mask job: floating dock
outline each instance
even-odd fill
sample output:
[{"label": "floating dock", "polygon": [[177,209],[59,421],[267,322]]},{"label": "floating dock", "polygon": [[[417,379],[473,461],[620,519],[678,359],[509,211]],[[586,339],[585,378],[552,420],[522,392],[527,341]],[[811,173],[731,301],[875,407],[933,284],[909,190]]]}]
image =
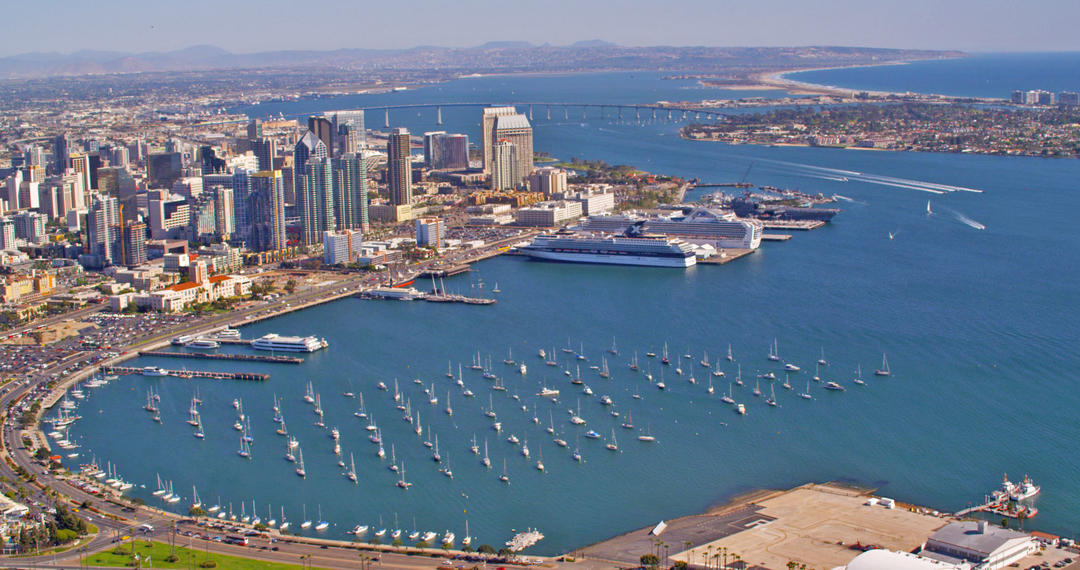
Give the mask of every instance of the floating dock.
[{"label": "floating dock", "polygon": [[699,258],[697,261],[698,264],[725,264],[746,256],[756,251],[752,249],[731,249],[725,248],[720,252],[707,258]]},{"label": "floating dock", "polygon": [[[165,376],[181,378],[195,378],[228,379],[254,381],[265,381],[269,379],[271,375],[260,373],[224,372],[193,370],[171,370],[161,369]],[[144,369],[136,367],[110,367],[102,367],[103,373],[120,375],[143,374]]]},{"label": "floating dock", "polygon": [[252,362],[260,362],[294,364],[300,364],[304,362],[304,358],[280,355],[261,355],[239,354],[213,353],[199,353],[168,351],[146,350],[148,351],[140,351],[140,356],[153,356],[183,358],[211,360],[228,360]]},{"label": "floating dock", "polygon": [[761,220],[765,229],[775,229],[793,231],[810,231],[825,226],[827,222],[819,220]]},{"label": "floating dock", "polygon": [[237,339],[221,338],[213,336],[209,336],[208,339],[212,340],[221,344],[246,345],[251,345],[254,341],[251,339]]},{"label": "floating dock", "polygon": [[762,241],[787,241],[792,238],[792,234],[762,234]]}]

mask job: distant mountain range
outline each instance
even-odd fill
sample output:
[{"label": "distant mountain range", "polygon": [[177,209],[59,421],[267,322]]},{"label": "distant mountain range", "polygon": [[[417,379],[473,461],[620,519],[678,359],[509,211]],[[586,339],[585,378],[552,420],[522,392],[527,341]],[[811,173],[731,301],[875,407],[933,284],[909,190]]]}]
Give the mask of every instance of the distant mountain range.
[{"label": "distant mountain range", "polygon": [[700,71],[720,70],[743,66],[768,67],[807,67],[882,62],[958,56],[960,52],[816,46],[787,48],[653,47],[627,47],[600,40],[587,40],[564,46],[539,45],[516,41],[497,41],[470,48],[451,48],[426,46],[403,49],[344,49],[325,51],[296,50],[235,54],[214,46],[198,45],[174,51],[134,53],[85,50],[69,54],[36,52],[0,58],[0,79],[149,72],[168,72],[256,68],[332,67],[371,71],[380,70],[439,70],[450,72],[566,71],[608,69],[634,69]]}]

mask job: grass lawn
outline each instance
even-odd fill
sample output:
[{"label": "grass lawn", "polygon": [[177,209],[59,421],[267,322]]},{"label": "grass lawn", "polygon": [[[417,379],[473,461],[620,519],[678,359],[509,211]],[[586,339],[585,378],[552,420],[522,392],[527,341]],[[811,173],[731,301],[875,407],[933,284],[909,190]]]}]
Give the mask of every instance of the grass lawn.
[{"label": "grass lawn", "polygon": [[[173,563],[167,562],[166,558],[171,550],[167,543],[155,542],[149,548],[145,540],[136,540],[134,550],[143,562],[142,568],[189,568],[189,555],[194,555],[196,569],[206,558],[206,553],[201,550],[191,550],[177,546],[175,550],[179,560]],[[288,564],[274,563],[212,553],[208,554],[211,560],[216,562],[218,570],[244,570],[267,569],[275,570],[298,569],[302,566]],[[131,542],[121,544],[125,554],[116,554],[109,550],[87,557],[86,564],[96,566],[120,567],[133,566],[131,555]],[[148,555],[151,559],[151,565],[146,567],[145,560]]]}]

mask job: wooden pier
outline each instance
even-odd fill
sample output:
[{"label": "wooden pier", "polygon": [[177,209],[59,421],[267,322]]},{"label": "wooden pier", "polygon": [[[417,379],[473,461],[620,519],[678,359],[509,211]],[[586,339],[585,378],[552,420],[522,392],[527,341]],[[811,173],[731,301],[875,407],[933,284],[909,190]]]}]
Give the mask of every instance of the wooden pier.
[{"label": "wooden pier", "polygon": [[[231,380],[265,381],[270,378],[270,374],[256,373],[232,372],[202,371],[204,370],[171,370],[161,369],[165,376],[181,378],[203,378]],[[109,366],[102,368],[103,372],[107,374],[127,375],[134,374],[143,374],[145,369],[136,367],[115,367]]]},{"label": "wooden pier", "polygon": [[260,362],[294,364],[300,364],[304,362],[304,359],[299,357],[279,355],[262,355],[240,354],[216,353],[198,353],[169,351],[147,350],[139,353],[142,356],[153,356],[198,359],[211,360],[227,360],[251,362]]}]

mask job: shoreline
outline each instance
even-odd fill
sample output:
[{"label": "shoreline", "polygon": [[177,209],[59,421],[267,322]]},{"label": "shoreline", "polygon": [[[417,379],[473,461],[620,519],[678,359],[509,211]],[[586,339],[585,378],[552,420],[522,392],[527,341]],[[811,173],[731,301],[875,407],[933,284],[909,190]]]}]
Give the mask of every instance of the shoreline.
[{"label": "shoreline", "polygon": [[867,93],[873,96],[885,97],[892,96],[903,96],[916,94],[943,97],[954,97],[952,96],[932,93],[884,91],[879,91],[820,84],[797,80],[787,77],[790,74],[806,72],[906,65],[913,63],[962,59],[958,57],[940,58],[918,59],[867,64],[787,69],[754,73],[750,74],[748,79],[774,88],[785,89],[794,95],[799,94],[845,96],[852,96],[859,93]]}]

